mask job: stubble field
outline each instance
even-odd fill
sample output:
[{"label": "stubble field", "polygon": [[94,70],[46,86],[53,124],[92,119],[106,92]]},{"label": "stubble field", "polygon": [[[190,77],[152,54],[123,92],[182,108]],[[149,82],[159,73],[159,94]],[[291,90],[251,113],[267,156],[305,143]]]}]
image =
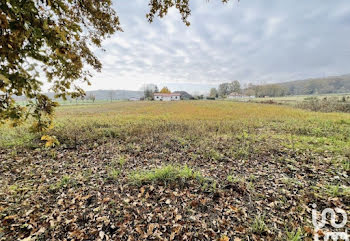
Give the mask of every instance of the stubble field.
[{"label": "stubble field", "polygon": [[97,240],[308,240],[312,240],[313,228],[311,221],[312,203],[316,204],[319,211],[327,207],[339,207],[350,213],[350,114],[336,113],[316,113],[284,106],[223,101],[182,101],[165,103],[159,102],[119,102],[89,105],[63,106],[57,110],[55,127],[46,134],[56,137],[60,144],[50,148],[45,147],[38,134],[31,134],[27,126],[16,128],[0,127],[0,240]]}]

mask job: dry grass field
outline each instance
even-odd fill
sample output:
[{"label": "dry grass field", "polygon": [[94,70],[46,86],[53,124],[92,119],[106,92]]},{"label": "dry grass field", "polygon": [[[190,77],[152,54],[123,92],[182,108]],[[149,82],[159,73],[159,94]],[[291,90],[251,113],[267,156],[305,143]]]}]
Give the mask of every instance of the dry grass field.
[{"label": "dry grass field", "polygon": [[59,142],[53,147],[46,147],[39,134],[31,134],[27,125],[16,128],[0,127],[0,240],[159,240],[312,240],[311,205],[315,203],[320,211],[326,207],[338,207],[350,212],[350,114],[338,113],[316,113],[287,106],[223,101],[183,101],[179,102],[119,102],[89,105],[63,106],[57,109],[55,126],[47,135],[56,137]]}]

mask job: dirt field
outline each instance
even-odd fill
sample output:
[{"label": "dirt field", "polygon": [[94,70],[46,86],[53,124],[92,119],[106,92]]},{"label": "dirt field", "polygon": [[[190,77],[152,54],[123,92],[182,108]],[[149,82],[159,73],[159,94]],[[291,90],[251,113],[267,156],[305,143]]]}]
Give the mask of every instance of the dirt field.
[{"label": "dirt field", "polygon": [[350,215],[350,114],[334,113],[316,113],[284,106],[224,101],[183,101],[179,102],[119,102],[89,105],[63,106],[56,112],[56,126],[46,134],[59,140],[54,147],[45,147],[45,142],[40,140],[41,135],[30,133],[27,125],[16,128],[0,127],[0,240],[217,240],[225,241],[230,240],[312,240],[314,227],[311,222],[312,203],[316,204],[319,211],[327,207],[345,209]]}]

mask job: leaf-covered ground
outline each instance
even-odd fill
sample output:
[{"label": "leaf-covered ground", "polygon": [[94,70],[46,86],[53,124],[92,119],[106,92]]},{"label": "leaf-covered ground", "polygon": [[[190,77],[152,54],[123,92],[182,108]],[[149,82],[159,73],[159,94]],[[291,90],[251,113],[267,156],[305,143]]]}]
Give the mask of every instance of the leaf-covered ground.
[{"label": "leaf-covered ground", "polygon": [[[162,103],[117,103],[98,106],[60,108],[57,117],[57,127],[48,134],[56,137],[62,145],[46,149],[38,136],[29,134],[25,126],[15,130],[1,129],[0,168],[0,240],[209,240],[312,240],[311,205],[315,203],[319,211],[327,207],[338,207],[350,212],[350,150],[350,115],[313,113],[287,107],[225,102],[202,102]],[[166,168],[173,167],[184,171],[177,174]]]}]

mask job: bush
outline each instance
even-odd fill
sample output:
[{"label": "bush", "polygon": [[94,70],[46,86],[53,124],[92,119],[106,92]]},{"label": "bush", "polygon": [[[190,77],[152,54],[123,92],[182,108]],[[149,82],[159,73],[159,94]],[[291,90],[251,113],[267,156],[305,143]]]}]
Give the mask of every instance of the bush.
[{"label": "bush", "polygon": [[206,97],[207,100],[215,100],[217,98],[213,97]]},{"label": "bush", "polygon": [[350,113],[350,103],[348,102],[339,101],[338,99],[328,99],[326,98],[322,100],[312,97],[314,98],[305,98],[304,101],[298,104],[297,105],[298,108],[307,109],[312,111],[327,112],[345,112]]}]

